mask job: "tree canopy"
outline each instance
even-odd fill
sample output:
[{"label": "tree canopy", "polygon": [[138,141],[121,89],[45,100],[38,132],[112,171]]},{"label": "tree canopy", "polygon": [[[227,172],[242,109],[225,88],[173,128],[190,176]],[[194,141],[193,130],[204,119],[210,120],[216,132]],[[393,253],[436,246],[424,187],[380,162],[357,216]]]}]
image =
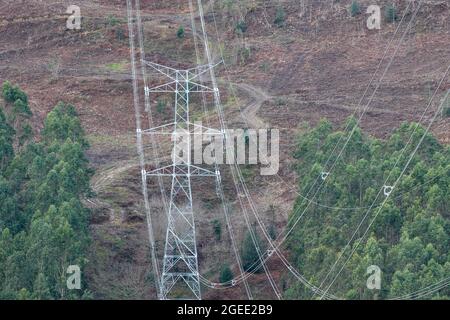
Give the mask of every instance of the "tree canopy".
[{"label": "tree canopy", "polygon": [[[352,299],[386,299],[405,295],[441,281],[450,274],[450,228],[449,213],[450,157],[449,148],[441,145],[431,134],[426,134],[423,143],[407,168],[403,177],[383,206],[384,194],[377,198],[377,194],[391,173],[388,184],[394,182],[406,164],[408,158],[426,130],[416,123],[405,123],[386,140],[379,140],[366,135],[357,127],[347,146],[315,199],[318,204],[309,204],[300,196],[290,217],[294,219],[304,212],[303,216],[288,240],[288,247],[296,266],[314,285],[320,285],[342,252],[342,258],[334,271],[339,270],[345,260],[350,259],[329,291],[337,296]],[[326,162],[336,143],[340,140],[342,145],[349,135],[349,131],[335,130],[328,121],[321,121],[319,125],[299,137],[296,154],[300,194],[306,195],[323,170],[322,165]],[[366,285],[367,268],[372,265],[379,266],[382,273],[381,290],[369,290]],[[311,298],[311,292],[301,285],[293,282],[285,292],[288,298]],[[433,293],[429,298],[449,298],[449,288]],[[359,225],[359,230],[347,250],[343,250]],[[329,277],[322,288],[326,288],[333,278]],[[349,129],[354,126],[355,120],[350,118]],[[349,253],[354,247],[356,249],[351,258]],[[356,248],[357,241],[361,241],[361,245]],[[370,229],[364,238],[365,229]],[[368,226],[373,218],[375,223]],[[366,213],[368,218],[363,220]]]},{"label": "tree canopy", "polygon": [[[89,181],[92,173],[84,153],[88,146],[77,115],[73,106],[61,103],[46,117],[41,142],[29,141],[23,148],[13,147],[13,143],[16,133],[0,107],[0,201],[1,205],[0,210],[0,299],[66,299],[86,297],[90,294],[85,290],[68,290],[66,284],[66,271],[69,265],[78,265],[81,269],[87,262],[87,248],[89,244],[88,227],[89,211],[81,204],[81,198],[90,193]],[[20,101],[27,103],[28,99],[20,89],[5,82],[2,93],[5,101]]]}]

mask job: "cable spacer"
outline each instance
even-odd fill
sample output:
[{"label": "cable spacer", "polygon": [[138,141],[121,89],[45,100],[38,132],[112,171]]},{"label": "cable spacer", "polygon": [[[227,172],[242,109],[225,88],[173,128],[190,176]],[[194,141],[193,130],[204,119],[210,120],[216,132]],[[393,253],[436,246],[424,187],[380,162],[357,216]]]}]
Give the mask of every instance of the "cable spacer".
[{"label": "cable spacer", "polygon": [[388,197],[392,192],[394,187],[392,186],[385,185],[383,188],[384,188],[384,195]]}]

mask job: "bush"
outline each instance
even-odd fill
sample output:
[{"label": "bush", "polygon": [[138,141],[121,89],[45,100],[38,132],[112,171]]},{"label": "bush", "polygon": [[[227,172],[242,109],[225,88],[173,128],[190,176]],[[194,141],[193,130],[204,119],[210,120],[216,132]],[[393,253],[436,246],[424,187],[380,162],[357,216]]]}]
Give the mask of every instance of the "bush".
[{"label": "bush", "polygon": [[277,236],[277,234],[276,229],[274,224],[272,224],[274,223],[270,224],[268,228],[268,232],[269,236],[273,241],[276,240]]},{"label": "bush", "polygon": [[241,20],[242,21],[239,21],[236,25],[236,30],[240,33],[244,33],[246,32],[248,27],[247,26],[246,22]]},{"label": "bush", "polygon": [[125,33],[124,29],[121,28],[121,27],[117,27],[119,28],[116,28],[114,32],[115,32],[115,36],[117,40],[121,41],[125,39]]},{"label": "bush", "polygon": [[230,265],[223,265],[220,272],[219,282],[224,283],[229,282],[233,280],[234,276],[229,266]]},{"label": "bush", "polygon": [[157,104],[156,109],[158,113],[163,113],[165,111],[166,103],[162,100],[158,100]]},{"label": "bush", "polygon": [[14,102],[13,109],[14,114],[19,115],[23,115],[27,117],[33,116],[32,115],[32,113],[27,103],[20,99],[18,99]]},{"label": "bush", "polygon": [[394,5],[395,4],[390,4],[392,5],[387,6],[385,10],[385,17],[387,21],[387,22],[391,23],[395,22],[398,18],[396,9]]},{"label": "bush", "polygon": [[120,22],[121,24],[121,20],[115,16],[113,15],[108,15],[107,20],[108,25],[112,27],[113,27],[119,24]]},{"label": "bush", "polygon": [[285,11],[282,7],[278,7],[276,12],[276,16],[274,22],[278,27],[282,27],[284,26],[285,18],[286,20],[286,15]]},{"label": "bush", "polygon": [[[242,250],[242,259],[244,271],[249,272],[260,272],[261,268],[260,261],[257,250],[252,240],[250,232],[247,232],[244,239]],[[262,251],[261,242],[256,232],[255,232],[256,242]]]},{"label": "bush", "polygon": [[184,27],[180,26],[178,30],[177,31],[177,36],[179,39],[183,39],[185,36],[185,32]]},{"label": "bush", "polygon": [[443,113],[444,117],[450,117],[450,108],[448,105],[445,109],[444,107]]},{"label": "bush", "polygon": [[243,65],[244,63],[245,65],[250,58],[251,56],[251,48],[245,47],[239,49],[238,54],[239,63]]},{"label": "bush", "polygon": [[29,123],[25,123],[22,129],[22,132],[19,138],[19,143],[21,146],[25,144],[25,142],[26,142],[33,137],[33,130]]},{"label": "bush", "polygon": [[217,241],[219,241],[221,240],[221,236],[222,230],[221,224],[219,220],[214,220],[213,223],[213,228],[215,237]]},{"label": "bush", "polygon": [[28,98],[26,94],[17,86],[13,86],[9,81],[5,81],[3,84],[2,91],[2,95],[4,99],[8,102],[13,103],[20,99],[21,100],[25,103],[28,104]]},{"label": "bush", "polygon": [[356,17],[355,16],[360,14],[361,12],[360,6],[359,3],[355,0],[354,0],[351,5],[350,8],[350,12],[352,17]]}]

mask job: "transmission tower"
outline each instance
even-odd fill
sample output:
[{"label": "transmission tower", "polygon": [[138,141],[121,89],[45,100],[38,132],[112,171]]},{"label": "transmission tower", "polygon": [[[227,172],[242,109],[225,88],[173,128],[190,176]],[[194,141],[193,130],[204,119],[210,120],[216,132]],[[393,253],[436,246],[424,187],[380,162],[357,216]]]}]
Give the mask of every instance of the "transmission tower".
[{"label": "transmission tower", "polygon": [[[161,281],[161,299],[171,299],[173,291],[182,292],[182,286],[190,292],[193,299],[201,299],[196,242],[196,233],[192,199],[191,178],[198,177],[213,177],[220,182],[220,173],[217,169],[213,171],[193,165],[191,161],[191,150],[192,136],[199,133],[196,129],[207,129],[199,125],[190,122],[190,94],[195,93],[213,93],[219,89],[210,88],[195,81],[215,65],[207,65],[185,70],[180,70],[144,60],[145,65],[165,76],[169,82],[150,88],[145,86],[145,94],[148,98],[150,94],[165,93],[172,93],[174,97],[174,122],[142,131],[142,134],[171,134],[173,143],[171,164],[148,172],[142,172],[146,178],[152,176],[171,177],[172,181],[167,214],[168,220]],[[223,134],[219,131],[208,129],[208,134]]]},{"label": "transmission tower", "polygon": [[[215,178],[217,193],[221,188],[221,179],[220,172],[216,163],[212,171],[195,165],[191,163],[192,135],[203,134],[220,136],[225,139],[225,131],[211,129],[190,121],[190,96],[197,93],[204,94],[212,93],[216,97],[220,92],[213,80],[213,89],[201,83],[202,76],[207,76],[218,64],[208,64],[182,70],[152,62],[146,59],[140,11],[139,0],[127,0],[128,18],[132,67],[133,76],[134,102],[136,112],[137,136],[137,142],[142,174],[142,184],[151,248],[152,261],[159,299],[201,299],[200,280],[196,242],[196,234],[191,183],[192,178],[211,177]],[[158,177],[159,184],[168,221],[167,225],[162,272],[160,272],[156,256],[156,249],[151,219],[147,187],[147,178]],[[140,96],[142,92],[145,96],[145,110],[151,114],[150,101],[150,95],[157,94],[172,94],[174,98],[174,121],[154,128],[142,129],[141,119]],[[146,169],[147,162],[143,146],[143,137],[150,136],[154,142],[154,135],[171,135],[173,143],[170,164],[150,171]],[[143,93],[137,75],[135,41],[135,32],[138,33],[139,48],[143,86]],[[147,86],[147,69],[162,76],[164,83],[153,87]],[[163,176],[171,178],[170,196],[166,196],[164,187],[161,180]]]}]

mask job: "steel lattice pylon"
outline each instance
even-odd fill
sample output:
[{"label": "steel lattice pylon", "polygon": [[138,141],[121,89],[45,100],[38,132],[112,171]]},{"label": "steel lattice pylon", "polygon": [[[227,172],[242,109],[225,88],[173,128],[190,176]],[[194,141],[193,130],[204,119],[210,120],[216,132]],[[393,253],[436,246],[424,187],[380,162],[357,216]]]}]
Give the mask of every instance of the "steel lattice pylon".
[{"label": "steel lattice pylon", "polygon": [[[172,161],[170,165],[144,173],[144,177],[157,176],[172,177],[172,182],[167,216],[168,220],[162,273],[161,278],[161,299],[170,299],[173,291],[180,283],[193,294],[190,298],[201,299],[196,242],[196,233],[192,200],[191,177],[214,177],[218,180],[220,176],[219,171],[211,171],[191,164],[191,135],[196,134],[190,130],[195,130],[199,125],[190,122],[189,107],[190,93],[213,93],[218,89],[212,89],[194,81],[214,65],[207,65],[185,70],[179,70],[164,66],[155,63],[144,61],[144,64],[162,74],[170,80],[166,83],[152,88],[145,87],[145,94],[148,100],[150,93],[173,93],[175,98],[174,111],[174,122],[144,131],[143,134],[171,134],[173,142]],[[210,133],[221,134],[221,132],[209,129]]]},{"label": "steel lattice pylon", "polygon": [[[151,256],[159,299],[201,299],[200,278],[199,273],[191,183],[191,177],[215,177],[217,190],[220,185],[220,173],[216,163],[214,171],[191,164],[191,136],[199,133],[198,129],[206,129],[208,134],[225,136],[224,132],[208,128],[190,122],[190,93],[213,93],[216,97],[219,93],[218,87],[210,88],[200,83],[200,77],[208,74],[217,65],[211,64],[198,66],[190,69],[180,70],[147,61],[145,57],[144,39],[140,14],[139,0],[127,0],[127,5],[131,63],[133,79],[133,91],[136,120],[137,145],[142,173],[142,185],[151,250]],[[174,94],[174,121],[154,128],[142,129],[140,99],[141,91],[137,74],[135,40],[137,31],[138,37],[142,77],[144,83],[145,109],[150,115],[150,94]],[[153,231],[147,185],[147,179],[157,175],[163,197],[163,202],[167,212],[167,226],[164,252],[163,267],[161,274],[157,263],[155,239]],[[171,161],[169,165],[150,171],[146,170],[146,159],[143,143],[144,136],[151,136],[154,144],[153,134],[172,135],[173,144]],[[151,88],[147,84],[147,68],[163,76],[168,82]],[[160,177],[171,177],[170,197],[167,202],[165,191]],[[184,139],[183,143],[179,143],[180,139]]]}]

